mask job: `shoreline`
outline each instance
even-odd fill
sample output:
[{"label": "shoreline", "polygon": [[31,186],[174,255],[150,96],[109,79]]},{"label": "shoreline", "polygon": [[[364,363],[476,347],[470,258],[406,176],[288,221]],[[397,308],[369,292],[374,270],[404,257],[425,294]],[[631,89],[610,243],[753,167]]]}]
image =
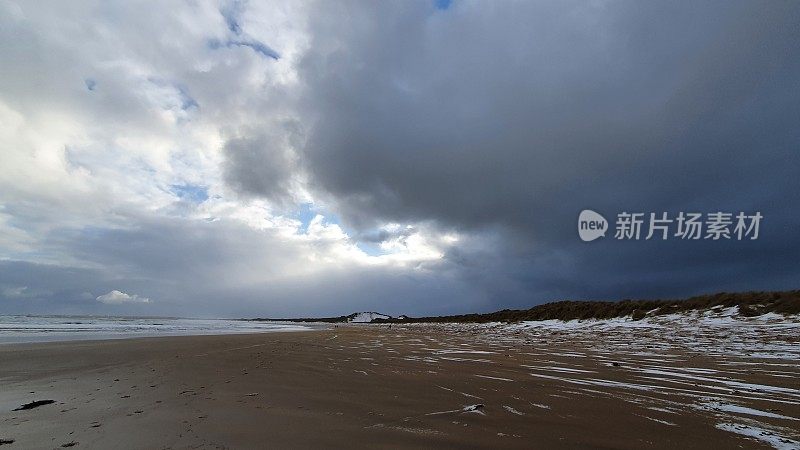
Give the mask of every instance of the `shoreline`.
[{"label": "shoreline", "polygon": [[61,336],[53,336],[50,338],[43,336],[34,340],[12,341],[6,341],[0,340],[0,347],[6,346],[40,344],[55,344],[92,342],[118,341],[144,339],[171,338],[211,336],[242,335],[255,335],[275,333],[308,332],[323,330],[324,328],[318,328],[306,327],[306,329],[280,329],[264,331],[252,331],[208,333],[189,334],[185,333],[177,334],[162,333],[152,334],[138,334],[136,335],[128,334],[94,336],[89,336],[65,338]]},{"label": "shoreline", "polygon": [[[283,332],[314,330],[324,328],[324,324],[298,323],[275,323],[263,322],[256,324],[247,321],[227,319],[171,319],[133,318],[121,322],[116,317],[70,317],[84,320],[87,322],[63,322],[64,316],[26,316],[30,322],[0,322],[0,346],[28,343],[116,340],[156,337],[171,337]],[[49,322],[35,322],[41,319],[57,319]]]}]

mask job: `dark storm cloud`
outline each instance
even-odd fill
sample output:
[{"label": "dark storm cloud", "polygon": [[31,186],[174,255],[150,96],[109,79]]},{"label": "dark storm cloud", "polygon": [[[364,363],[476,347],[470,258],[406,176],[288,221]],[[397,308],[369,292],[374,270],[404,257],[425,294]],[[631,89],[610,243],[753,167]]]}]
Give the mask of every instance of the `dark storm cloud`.
[{"label": "dark storm cloud", "polygon": [[388,240],[397,238],[401,239],[406,238],[412,235],[418,230],[412,227],[410,228],[406,228],[395,230],[385,230],[387,229],[371,230],[359,234],[354,237],[360,242],[371,243],[380,243]]},{"label": "dark storm cloud", "polygon": [[[358,3],[324,2],[311,19],[312,41],[301,65],[305,117],[311,125],[300,159],[319,193],[328,195],[347,224],[366,233],[382,222],[432,221],[441,227],[494,238],[495,247],[455,249],[446,257],[460,266],[465,277],[479,276],[498,303],[527,303],[559,296],[598,297],[685,295],[709,290],[789,288],[800,274],[799,205],[800,83],[800,7],[796,2],[648,2],[454,3],[444,11],[424,2]],[[763,212],[763,236],[755,242],[614,242],[580,243],[574,231],[579,210],[592,207],[610,218],[621,211]],[[229,171],[229,181],[251,193],[271,194],[274,185],[258,186],[258,163],[252,173]],[[269,161],[269,151],[248,154],[255,161]]]},{"label": "dark storm cloud", "polygon": [[297,125],[290,122],[281,126],[279,132],[270,133],[264,130],[254,130],[229,139],[225,145],[225,160],[223,166],[223,174],[227,183],[243,194],[264,196],[277,203],[284,203],[291,198],[296,175],[298,168],[294,151],[298,134]]},{"label": "dark storm cloud", "polygon": [[0,264],[0,313],[21,313],[74,314],[85,312],[87,304],[91,305],[96,295],[87,290],[87,286],[98,286],[106,284],[110,281],[105,275],[93,269],[68,267],[9,260],[2,260]]}]

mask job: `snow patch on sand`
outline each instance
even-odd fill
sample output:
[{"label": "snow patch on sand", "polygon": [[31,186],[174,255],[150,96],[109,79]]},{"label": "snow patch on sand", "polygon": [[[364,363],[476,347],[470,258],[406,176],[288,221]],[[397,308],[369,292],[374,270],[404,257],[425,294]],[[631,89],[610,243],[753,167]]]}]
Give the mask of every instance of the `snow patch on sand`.
[{"label": "snow patch on sand", "polygon": [[709,401],[698,404],[697,407],[701,409],[748,415],[790,420],[800,420],[800,419],[747,407],[731,404],[723,403],[716,401]]},{"label": "snow patch on sand", "polygon": [[482,378],[496,380],[510,382],[514,382],[514,380],[512,379],[484,375],[476,374],[474,376]]},{"label": "snow patch on sand", "polygon": [[741,424],[725,423],[716,424],[716,428],[758,440],[769,445],[778,450],[795,450],[800,448],[800,442],[787,438],[783,437],[772,431],[754,426]]},{"label": "snow patch on sand", "polygon": [[655,418],[647,416],[639,415],[637,413],[637,416],[659,423],[670,426],[676,426],[676,424],[668,421]]},{"label": "snow patch on sand", "polygon": [[512,407],[505,405],[503,405],[503,408],[509,412],[516,415],[522,416],[526,415],[525,414],[517,410]]}]

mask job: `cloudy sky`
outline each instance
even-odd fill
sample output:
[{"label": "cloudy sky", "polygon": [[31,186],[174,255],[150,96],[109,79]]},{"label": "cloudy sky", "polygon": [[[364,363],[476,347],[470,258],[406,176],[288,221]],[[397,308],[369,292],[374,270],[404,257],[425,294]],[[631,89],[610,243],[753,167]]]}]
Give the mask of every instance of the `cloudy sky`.
[{"label": "cloudy sky", "polygon": [[[800,257],[800,2],[484,1],[161,1],[0,1],[0,313],[78,313],[241,317],[345,314],[359,310],[414,314],[439,314],[527,307],[550,300],[676,297],[708,292],[798,288]],[[612,235],[587,244],[577,237],[577,214],[588,207],[612,221],[619,212],[759,212],[764,216],[757,240],[615,240]]]}]

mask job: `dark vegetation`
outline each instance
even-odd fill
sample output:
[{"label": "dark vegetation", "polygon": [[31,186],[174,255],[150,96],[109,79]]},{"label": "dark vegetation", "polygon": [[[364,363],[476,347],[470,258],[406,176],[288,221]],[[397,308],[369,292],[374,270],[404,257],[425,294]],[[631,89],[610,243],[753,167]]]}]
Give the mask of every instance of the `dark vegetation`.
[{"label": "dark vegetation", "polygon": [[251,319],[257,321],[267,321],[290,322],[312,322],[335,323],[340,323],[347,322],[354,318],[358,313],[354,313],[347,316],[330,317],[314,318],[289,318],[269,319],[263,318]]},{"label": "dark vegetation", "polygon": [[[490,313],[429,317],[413,317],[386,319],[375,319],[371,323],[403,323],[448,322],[471,323],[535,321],[556,319],[561,320],[606,319],[618,317],[631,316],[636,321],[648,315],[660,315],[699,310],[707,310],[737,306],[741,315],[750,317],[772,312],[785,315],[790,314],[800,314],[800,289],[791,291],[724,293],[697,296],[686,299],[660,300],[583,301],[562,301],[547,303],[524,310],[511,310],[507,309]],[[325,318],[276,319],[280,321],[307,322],[327,322],[331,323],[346,322],[354,315]],[[275,319],[254,319],[258,320],[277,320]]]},{"label": "dark vegetation", "polygon": [[[505,310],[484,314],[474,314],[434,317],[409,318],[403,322],[514,322],[521,321],[602,319],[629,316],[636,320],[642,319],[647,315],[660,315],[690,311],[739,306],[740,315],[749,316],[756,316],[771,312],[782,314],[800,314],[800,290],[793,291],[773,292],[722,293],[698,296],[682,300],[633,300],[611,301],[559,301],[536,306],[526,310]],[[400,322],[396,320],[378,320],[372,322]]]}]

